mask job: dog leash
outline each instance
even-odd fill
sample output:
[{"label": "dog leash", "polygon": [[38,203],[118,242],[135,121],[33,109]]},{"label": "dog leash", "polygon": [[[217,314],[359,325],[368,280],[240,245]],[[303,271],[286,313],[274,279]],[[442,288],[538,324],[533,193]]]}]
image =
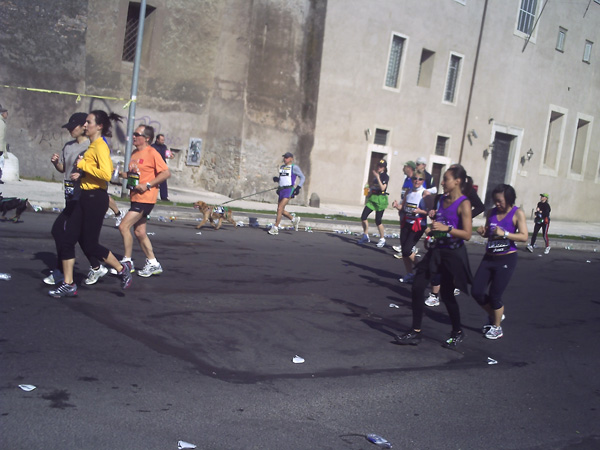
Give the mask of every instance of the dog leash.
[{"label": "dog leash", "polygon": [[249,195],[234,199],[228,201],[220,204],[219,206],[221,206],[231,202],[247,198],[253,196],[271,191],[276,189],[279,187],[275,187],[275,188],[268,189],[263,191],[257,192]]}]

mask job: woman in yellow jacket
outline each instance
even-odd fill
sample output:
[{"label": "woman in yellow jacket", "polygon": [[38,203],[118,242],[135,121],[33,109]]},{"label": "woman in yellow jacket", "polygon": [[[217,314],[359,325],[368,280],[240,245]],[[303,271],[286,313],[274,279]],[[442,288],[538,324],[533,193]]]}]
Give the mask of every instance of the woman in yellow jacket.
[{"label": "woman in yellow jacket", "polygon": [[[80,244],[85,254],[94,256],[117,270],[121,280],[122,288],[127,289],[132,283],[131,270],[128,262],[120,263],[110,250],[100,245],[99,239],[105,213],[108,207],[109,199],[107,189],[113,170],[113,166],[108,145],[105,138],[111,136],[111,121],[121,121],[121,116],[113,113],[109,114],[100,110],[94,110],[87,117],[85,127],[86,133],[91,143],[88,149],[80,159],[77,164],[80,174],[81,197],[79,203],[82,215],[82,224],[80,232]],[[73,279],[73,271],[75,260],[74,256],[63,261],[64,282],[56,289],[49,291],[49,295],[56,298],[65,297],[71,297],[77,295],[77,287]]]}]

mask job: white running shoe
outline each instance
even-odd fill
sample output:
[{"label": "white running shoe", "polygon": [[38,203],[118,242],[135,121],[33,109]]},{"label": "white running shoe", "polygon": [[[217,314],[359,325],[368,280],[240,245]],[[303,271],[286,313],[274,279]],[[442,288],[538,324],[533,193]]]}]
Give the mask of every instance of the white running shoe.
[{"label": "white running shoe", "polygon": [[503,337],[503,331],[501,326],[494,326],[492,325],[485,334],[484,336],[488,339],[490,339],[495,340],[500,338]]},{"label": "white running shoe", "polygon": [[53,270],[48,277],[44,278],[43,281],[45,284],[52,285],[61,284],[64,280],[64,276],[61,271],[57,270]]},{"label": "white running shoe", "polygon": [[385,238],[380,238],[377,244],[375,245],[379,248],[380,248],[384,247],[386,242]]},{"label": "white running shoe", "polygon": [[438,296],[432,293],[430,293],[428,298],[425,301],[425,305],[431,307],[439,306],[440,304],[440,302]]},{"label": "white running shoe", "polygon": [[458,289],[454,289],[454,296],[456,296],[460,295],[461,291]]},{"label": "white running shoe", "polygon": [[268,230],[268,234],[273,235],[278,235],[279,233],[278,227],[274,225]]},{"label": "white running shoe", "polygon": [[88,285],[92,285],[96,283],[100,278],[104,276],[108,273],[108,269],[104,266],[102,265],[101,264],[97,270],[94,270],[91,266],[87,276],[88,277],[84,280],[84,284]]},{"label": "white running shoe", "polygon": [[152,275],[158,275],[162,273],[163,271],[162,267],[159,263],[153,264],[146,260],[146,264],[142,270],[138,271],[138,275],[144,277],[149,277]]},{"label": "white running shoe", "polygon": [[529,244],[527,244],[527,247],[526,247],[529,252],[533,253],[533,247]]},{"label": "white running shoe", "polygon": [[[118,275],[118,271],[116,269],[112,268],[109,270],[112,275]],[[132,260],[128,262],[130,262],[131,263],[131,267],[130,272],[133,273],[135,272],[135,269],[133,261]],[[125,262],[125,260],[121,260],[120,262],[123,266],[123,262]]]},{"label": "white running shoe", "polygon": [[118,228],[120,225],[122,221],[123,217],[124,216],[122,212],[120,212],[119,215],[116,215],[114,216],[115,220],[115,228]]},{"label": "white running shoe", "polygon": [[402,252],[402,250],[401,246],[392,246],[392,248],[395,252],[400,253]]},{"label": "white running shoe", "polygon": [[403,257],[401,253],[396,253],[392,256],[397,259],[402,259]]},{"label": "white running shoe", "polygon": [[297,216],[293,218],[292,222],[295,231],[298,231],[300,220],[301,222],[301,218],[298,216]]},{"label": "white running shoe", "polygon": [[544,251],[544,254],[549,254],[551,247],[549,246],[547,246]]}]

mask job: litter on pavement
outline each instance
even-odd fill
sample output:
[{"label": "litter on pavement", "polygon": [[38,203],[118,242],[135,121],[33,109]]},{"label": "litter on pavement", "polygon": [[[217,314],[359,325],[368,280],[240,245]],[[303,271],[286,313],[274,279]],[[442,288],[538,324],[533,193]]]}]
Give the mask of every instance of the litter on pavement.
[{"label": "litter on pavement", "polygon": [[493,365],[498,363],[499,362],[495,360],[490,357],[488,357],[487,362],[488,365]]},{"label": "litter on pavement", "polygon": [[178,440],[178,449],[192,449],[196,448],[196,445],[193,444],[185,441],[180,440],[179,442]]},{"label": "litter on pavement", "polygon": [[33,391],[32,390],[36,389],[36,386],[32,385],[22,384],[18,387],[27,392]]},{"label": "litter on pavement", "polygon": [[304,363],[306,361],[303,358],[297,355],[292,359],[293,363],[298,364]]}]

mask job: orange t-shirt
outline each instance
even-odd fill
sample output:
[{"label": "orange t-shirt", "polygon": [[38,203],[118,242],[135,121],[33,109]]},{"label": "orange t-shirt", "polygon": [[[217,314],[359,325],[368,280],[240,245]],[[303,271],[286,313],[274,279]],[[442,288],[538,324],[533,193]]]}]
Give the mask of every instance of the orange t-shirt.
[{"label": "orange t-shirt", "polygon": [[[158,174],[168,169],[167,165],[158,152],[153,147],[149,146],[142,150],[137,150],[132,153],[129,165],[129,171],[139,173],[140,177],[139,184],[143,186],[155,179]],[[155,204],[157,200],[159,189],[157,185],[149,190],[142,193],[135,191],[131,191],[130,196],[131,201],[135,202]]]}]

